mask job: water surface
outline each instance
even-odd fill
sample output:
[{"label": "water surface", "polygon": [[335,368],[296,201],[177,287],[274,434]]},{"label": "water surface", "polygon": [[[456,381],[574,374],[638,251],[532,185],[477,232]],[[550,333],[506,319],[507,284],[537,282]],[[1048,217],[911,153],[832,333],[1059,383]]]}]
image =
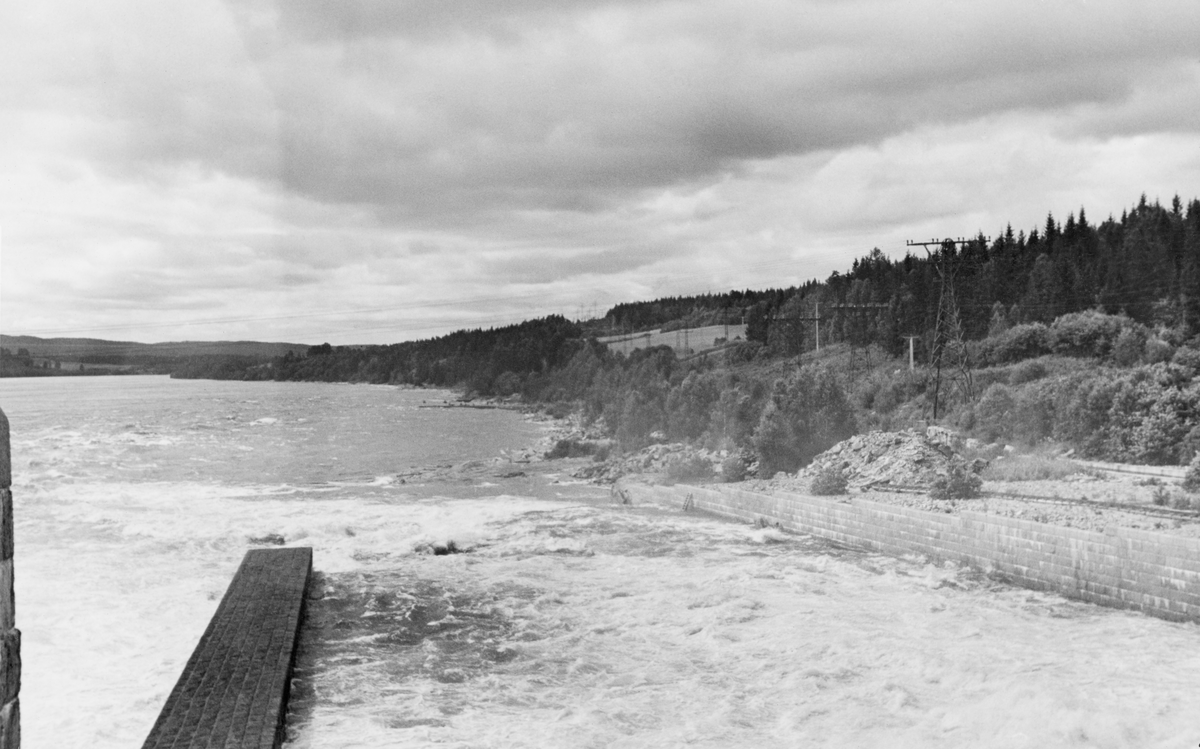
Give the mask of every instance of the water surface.
[{"label": "water surface", "polygon": [[[514,412],[424,408],[449,394],[376,386],[188,381],[114,377],[0,380],[0,404],[9,416],[13,435],[18,623],[24,634],[23,727],[26,747],[128,747],[141,743],[246,549],[273,535],[314,549],[320,599],[312,602],[300,659],[289,741],[290,747],[553,747],[742,746],[917,747],[1176,747],[1200,744],[1200,639],[1198,629],[997,585],[967,571],[841,549],[824,542],[671,510],[610,504],[607,492],[510,461],[546,431]],[[452,540],[467,554],[434,555]]]}]

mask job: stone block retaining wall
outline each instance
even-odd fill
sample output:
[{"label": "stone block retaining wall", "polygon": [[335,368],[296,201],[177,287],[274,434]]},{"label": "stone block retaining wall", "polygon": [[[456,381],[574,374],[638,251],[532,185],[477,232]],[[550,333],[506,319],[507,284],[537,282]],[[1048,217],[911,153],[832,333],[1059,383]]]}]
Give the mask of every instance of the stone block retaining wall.
[{"label": "stone block retaining wall", "polygon": [[20,632],[15,627],[15,614],[13,584],[13,528],[9,426],[6,416],[0,410],[0,749],[18,749],[20,741],[20,727],[18,698],[21,671],[20,650]]},{"label": "stone block retaining wall", "polygon": [[1065,596],[1107,606],[1134,609],[1169,620],[1200,622],[1200,539],[1112,526],[1103,533],[972,511],[945,514],[881,503],[854,497],[829,498],[794,494],[767,494],[730,487],[650,486],[629,483],[619,486],[634,502],[651,502],[689,508],[752,522],[762,519],[790,531],[806,533],[864,549],[892,555],[921,554],[936,560],[952,560],[1028,588],[1057,592]]}]

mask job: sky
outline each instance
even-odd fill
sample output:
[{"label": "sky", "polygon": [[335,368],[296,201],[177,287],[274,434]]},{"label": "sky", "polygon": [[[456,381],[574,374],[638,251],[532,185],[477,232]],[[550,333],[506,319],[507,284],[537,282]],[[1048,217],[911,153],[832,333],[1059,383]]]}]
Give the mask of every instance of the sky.
[{"label": "sky", "polygon": [[906,241],[1031,229],[1084,207],[1092,223],[1148,199],[1200,198],[1200,4],[1194,0],[780,0],[238,0],[9,0],[0,4],[0,332],[140,341],[251,340],[345,344],[398,342],[560,313],[574,320],[601,315],[615,303],[733,289],[784,287],[843,271],[873,248],[903,258]]}]

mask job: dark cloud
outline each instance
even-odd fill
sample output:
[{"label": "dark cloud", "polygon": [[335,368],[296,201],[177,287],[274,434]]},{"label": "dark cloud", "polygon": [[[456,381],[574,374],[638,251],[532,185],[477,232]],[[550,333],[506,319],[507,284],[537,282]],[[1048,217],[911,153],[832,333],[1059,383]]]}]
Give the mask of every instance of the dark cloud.
[{"label": "dark cloud", "polygon": [[[1137,98],[1164,68],[1195,57],[1200,15],[1190,3],[1156,3],[1132,13],[1119,3],[981,3],[953,7],[927,2],[698,3],[523,0],[516,2],[420,2],[304,0],[266,4],[262,1],[212,16],[189,12],[187,30],[171,25],[172,13],[159,8],[130,26],[91,10],[92,34],[81,31],[72,74],[89,112],[104,124],[92,133],[91,149],[114,170],[137,174],[188,162],[277,185],[319,203],[364,205],[394,226],[487,228],[498,214],[513,210],[606,212],[643,192],[738,169],[748,161],[870,144],[927,123],[953,123],[1010,111],[1062,112],[1087,104],[1112,108]],[[1123,123],[1164,116],[1187,128],[1186,112],[1159,104],[1120,115]]]},{"label": "dark cloud", "polygon": [[458,0],[451,2],[428,0],[291,0],[276,5],[283,27],[310,39],[343,43],[349,40],[401,37],[423,37],[454,32],[485,33],[504,39],[517,39],[541,19],[551,19],[617,4],[614,0],[475,0]]},{"label": "dark cloud", "polygon": [[[750,160],[872,143],[922,124],[953,122],[1009,111],[1064,111],[1082,104],[1114,104],[1126,100],[1167,61],[1191,54],[1196,13],[1182,10],[1181,23],[1150,36],[1143,16],[1113,28],[1114,4],[1078,8],[1076,17],[1033,3],[1024,13],[992,6],[943,18],[929,13],[930,28],[890,23],[911,6],[896,4],[797,5],[786,15],[777,6],[749,4],[735,27],[702,24],[705,14],[724,19],[728,5],[702,2],[686,10],[702,20],[678,18],[679,6],[659,2],[623,7],[607,36],[580,27],[579,14],[610,8],[609,4],[550,4],[532,2],[463,12],[419,4],[302,4],[296,12],[329,31],[323,41],[363,51],[326,86],[287,85],[283,177],[288,187],[326,201],[374,204],[397,221],[469,221],[495,211],[538,208],[586,212],[607,210],[642,190],[666,186],[736,168]],[[530,33],[507,44],[497,44],[482,19],[526,21],[529,13],[544,19],[545,34]],[[836,22],[839,32],[823,37],[808,28]],[[442,29],[447,34],[410,36],[413,27]],[[651,41],[640,31],[639,19],[657,31]],[[360,98],[363,90],[378,92],[379,99]]]}]

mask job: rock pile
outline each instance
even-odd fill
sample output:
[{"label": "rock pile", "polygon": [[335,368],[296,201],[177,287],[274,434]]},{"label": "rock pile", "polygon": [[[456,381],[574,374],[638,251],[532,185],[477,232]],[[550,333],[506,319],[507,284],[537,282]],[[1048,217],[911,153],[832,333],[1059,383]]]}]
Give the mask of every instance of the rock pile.
[{"label": "rock pile", "polygon": [[[672,462],[706,460],[715,472],[723,456],[721,453],[690,447],[680,443],[668,443],[651,445],[632,454],[611,458],[605,461],[582,466],[573,473],[573,477],[589,479],[598,483],[611,483],[628,474],[666,473]],[[717,476],[707,479],[711,481],[719,481],[721,477]]]},{"label": "rock pile", "polygon": [[[811,478],[821,471],[830,468],[839,471],[847,480],[849,488],[861,490],[891,486],[927,487],[940,475],[945,475],[953,461],[961,459],[962,444],[960,438],[949,430],[937,426],[924,430],[907,430],[899,432],[874,432],[855,436],[838,444],[816,457],[811,464],[798,474],[798,478]],[[977,471],[983,468],[981,464],[971,466]]]}]

